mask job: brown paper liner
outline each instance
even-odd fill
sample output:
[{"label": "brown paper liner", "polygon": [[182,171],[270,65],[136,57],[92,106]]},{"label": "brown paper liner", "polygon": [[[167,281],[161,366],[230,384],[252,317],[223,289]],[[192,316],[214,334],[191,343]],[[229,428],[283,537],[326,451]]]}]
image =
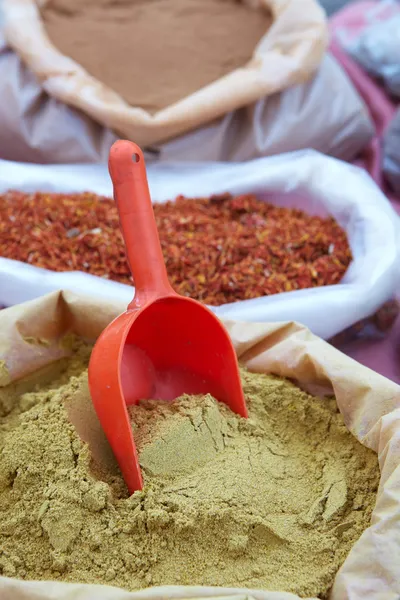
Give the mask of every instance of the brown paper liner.
[{"label": "brown paper liner", "polygon": [[[382,600],[390,600],[400,594],[400,540],[398,532],[400,524],[400,386],[352,360],[297,323],[250,323],[226,322],[240,362],[252,371],[271,373],[293,379],[308,390],[335,394],[338,406],[350,431],[364,444],[378,453],[381,478],[371,525],[356,543],[336,576],[331,595],[331,600],[376,598],[375,591]],[[74,295],[69,292],[57,292],[24,304],[0,311],[0,361],[6,374],[0,386],[33,372],[68,354],[68,350],[60,341],[69,331],[88,340],[95,340],[105,326],[126,307]],[[266,592],[198,587],[193,588],[181,587],[156,588],[133,593],[105,586],[21,581],[0,577],[0,596],[2,600],[92,600],[148,600],[218,598],[226,600],[295,600],[297,596],[282,592]],[[81,435],[101,439],[102,432],[98,431],[92,407],[78,403],[69,407],[71,418],[78,415],[87,419],[85,429],[80,431]],[[98,451],[108,453],[107,445],[105,441]]]}]

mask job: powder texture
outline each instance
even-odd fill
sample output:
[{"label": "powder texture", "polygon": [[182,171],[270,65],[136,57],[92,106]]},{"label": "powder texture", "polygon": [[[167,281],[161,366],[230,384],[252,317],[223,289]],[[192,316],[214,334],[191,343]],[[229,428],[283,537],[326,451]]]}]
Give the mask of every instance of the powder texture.
[{"label": "powder texture", "polygon": [[178,101],[236,69],[244,66],[251,58],[257,44],[270,26],[271,18],[267,11],[251,9],[238,0],[85,0],[49,0],[42,12],[47,33],[54,45],[64,54],[72,58],[86,69],[89,73],[121,95],[130,104],[154,112]]},{"label": "powder texture", "polygon": [[5,386],[10,381],[10,377],[5,361],[0,361],[0,384],[1,386]]},{"label": "powder texture", "polygon": [[0,573],[14,577],[115,584],[132,590],[155,584],[197,584],[257,588],[293,592],[303,596],[326,596],[338,568],[357,539],[369,523],[379,479],[377,457],[347,431],[334,400],[311,397],[291,383],[280,378],[241,371],[250,416],[248,420],[241,419],[211,397],[183,397],[172,403],[144,401],[130,411],[146,488],[128,498],[119,472],[95,464],[87,445],[83,443],[67,416],[73,403],[90,407],[86,367],[90,349],[80,346],[72,359],[64,360],[48,370],[0,391]]}]

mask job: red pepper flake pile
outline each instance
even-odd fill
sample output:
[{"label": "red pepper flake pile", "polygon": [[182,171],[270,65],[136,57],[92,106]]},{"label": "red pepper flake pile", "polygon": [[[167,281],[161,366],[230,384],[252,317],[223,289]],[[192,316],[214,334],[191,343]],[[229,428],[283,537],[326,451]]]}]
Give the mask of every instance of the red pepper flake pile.
[{"label": "red pepper flake pile", "polygon": [[[173,202],[153,205],[168,273],[172,284],[177,292],[211,305],[215,305],[305,288],[336,284],[341,280],[352,258],[346,235],[334,219],[311,216],[300,210],[277,207],[259,200],[253,195],[232,196],[225,194],[208,198],[188,199],[180,196]],[[70,195],[37,193],[32,195],[11,191],[0,196],[0,255],[56,271],[79,270],[124,283],[132,283],[126,259],[117,210],[113,200],[88,193]]]}]

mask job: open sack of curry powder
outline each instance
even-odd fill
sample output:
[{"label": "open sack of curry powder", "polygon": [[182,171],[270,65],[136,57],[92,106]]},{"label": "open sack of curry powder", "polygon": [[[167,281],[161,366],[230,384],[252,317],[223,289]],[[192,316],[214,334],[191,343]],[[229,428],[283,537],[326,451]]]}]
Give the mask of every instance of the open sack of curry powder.
[{"label": "open sack of curry powder", "polygon": [[[143,492],[117,497],[119,476],[108,480],[102,471],[83,472],[91,460],[98,461],[107,454],[88,396],[86,374],[69,355],[81,352],[72,333],[84,340],[94,340],[108,323],[126,307],[102,303],[67,292],[58,292],[0,312],[0,514],[0,591],[2,600],[70,600],[143,600],[218,598],[224,599],[289,600],[301,598],[328,597],[332,600],[395,599],[400,594],[400,537],[400,387],[342,354],[297,323],[226,323],[242,367],[242,378],[251,416],[236,431],[248,426],[260,444],[254,392],[258,380],[265,380],[270,389],[262,399],[276,399],[262,411],[271,435],[280,422],[300,424],[303,429],[284,432],[283,446],[271,437],[265,477],[257,477],[258,459],[246,444],[246,462],[234,464],[231,482],[236,505],[228,495],[222,508],[215,505],[208,524],[196,530],[196,490],[211,488],[210,494],[223,494],[213,469],[193,486],[165,488],[164,504],[156,509],[152,503],[159,493],[154,482]],[[303,495],[308,493],[308,475],[320,464],[320,492],[305,512],[299,538],[288,542],[297,530]],[[235,533],[226,541],[223,535],[239,519],[255,519],[248,537]],[[340,543],[345,545],[341,568],[328,570],[319,582],[319,560],[333,564]],[[250,511],[277,485],[267,513],[256,516]],[[70,370],[58,372],[60,387],[51,388],[50,369],[71,359]],[[173,537],[165,513],[169,505],[171,520],[187,508],[186,519],[176,521]],[[267,558],[268,573],[260,567],[253,554],[258,547]],[[310,469],[290,461],[307,456],[315,458]],[[248,493],[243,483],[254,478],[250,505],[245,504]],[[280,514],[281,503],[294,502],[294,511]],[[295,437],[301,445],[291,458],[289,449]],[[203,535],[208,542],[203,554],[196,554]],[[39,572],[41,578],[54,581],[32,581],[31,572]],[[362,521],[367,497],[370,501],[367,521]],[[221,557],[214,563],[215,548],[221,548]],[[134,528],[126,515],[137,515]],[[364,524],[352,538],[356,522]],[[151,464],[151,453],[139,459]],[[158,538],[151,560],[148,552]],[[176,443],[185,444],[185,435],[180,435]],[[376,474],[366,476],[372,464]],[[155,573],[164,564],[164,576]],[[226,588],[219,584],[224,575]],[[55,433],[56,422],[63,426]],[[157,526],[163,532],[157,539]],[[218,523],[214,533],[212,519]],[[357,494],[351,487],[358,483]],[[5,463],[12,472],[5,473]],[[213,534],[212,544],[206,535]]]},{"label": "open sack of curry powder", "polygon": [[173,0],[153,2],[134,1],[129,2],[64,0],[2,0],[5,40],[42,84],[48,94],[68,105],[81,110],[99,123],[145,147],[171,139],[235,110],[309,79],[321,62],[326,44],[326,26],[323,12],[315,0],[303,0],[300,12],[298,0]]}]

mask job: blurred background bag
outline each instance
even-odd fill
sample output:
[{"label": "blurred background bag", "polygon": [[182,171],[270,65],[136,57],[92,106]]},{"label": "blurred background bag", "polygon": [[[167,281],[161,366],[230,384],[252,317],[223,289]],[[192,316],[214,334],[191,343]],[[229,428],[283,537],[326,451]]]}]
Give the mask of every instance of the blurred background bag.
[{"label": "blurred background bag", "polygon": [[[327,29],[324,13],[316,0],[303,0],[303,10],[299,13],[297,0],[242,0],[254,10],[265,10],[272,15],[272,25],[255,47],[251,60],[223,77],[153,114],[139,106],[133,106],[112,89],[91,75],[79,64],[59,51],[50,41],[43,22],[41,11],[47,1],[25,0],[2,0],[4,23],[4,36],[9,45],[38,78],[46,92],[51,96],[81,110],[100,123],[117,132],[119,136],[134,140],[144,147],[171,139],[234,110],[308,79],[319,66],[327,43]],[[129,77],[129,62],[141,57],[126,57],[126,77]]]},{"label": "blurred background bag", "polygon": [[[368,143],[375,131],[364,104],[345,73],[332,56],[326,55],[316,73],[310,80],[264,98],[249,106],[229,113],[224,117],[157,147],[145,157],[151,161],[176,160],[237,161],[310,147],[344,160],[350,160]],[[82,112],[48,95],[32,72],[0,38],[0,137],[1,159],[41,163],[76,163],[107,162],[109,148],[117,136],[109,129],[100,125]]]},{"label": "blurred background bag", "polygon": [[374,133],[374,127],[364,104],[347,76],[333,57],[327,54],[324,58],[317,72],[308,82],[290,87],[284,91],[258,101],[253,105],[229,114],[224,118],[208,126],[165,144],[159,148],[158,160],[244,161],[263,156],[269,156],[307,148],[311,148],[343,160],[351,160],[367,145]]},{"label": "blurred background bag", "polygon": [[400,97],[400,2],[381,2],[370,14],[370,25],[362,31],[360,35],[349,44],[347,49],[352,57],[368,72],[372,75],[382,79],[388,92],[396,97]]},{"label": "blurred background bag", "polygon": [[384,136],[383,143],[383,172],[394,193],[400,196],[400,107],[395,116],[391,122]]},{"label": "blurred background bag", "polygon": [[[260,99],[217,118],[205,120],[202,126],[175,137],[167,143],[150,144],[147,160],[199,160],[240,161],[309,147],[345,160],[353,159],[374,135],[374,128],[364,104],[345,73],[330,55],[323,56],[326,35],[323,14],[313,0],[307,0],[310,9],[300,24],[296,23],[293,64],[286,80],[280,79]],[[3,30],[3,39],[0,31],[0,138],[1,158],[9,160],[44,163],[106,162],[109,148],[117,136],[107,127],[90,117],[88,113],[73,107],[69,97],[66,102],[56,99],[64,94],[55,93],[50,81],[42,73],[35,75],[35,65],[26,66],[29,61],[23,52],[12,50],[5,40]],[[266,37],[275,36],[275,40],[287,38],[287,28],[293,26],[289,19],[294,1],[273,0],[270,4],[279,8],[279,15]],[[16,48],[33,43],[29,31],[13,42]],[[272,42],[268,61],[273,61],[278,50]],[[41,51],[35,48],[36,61]]]}]

